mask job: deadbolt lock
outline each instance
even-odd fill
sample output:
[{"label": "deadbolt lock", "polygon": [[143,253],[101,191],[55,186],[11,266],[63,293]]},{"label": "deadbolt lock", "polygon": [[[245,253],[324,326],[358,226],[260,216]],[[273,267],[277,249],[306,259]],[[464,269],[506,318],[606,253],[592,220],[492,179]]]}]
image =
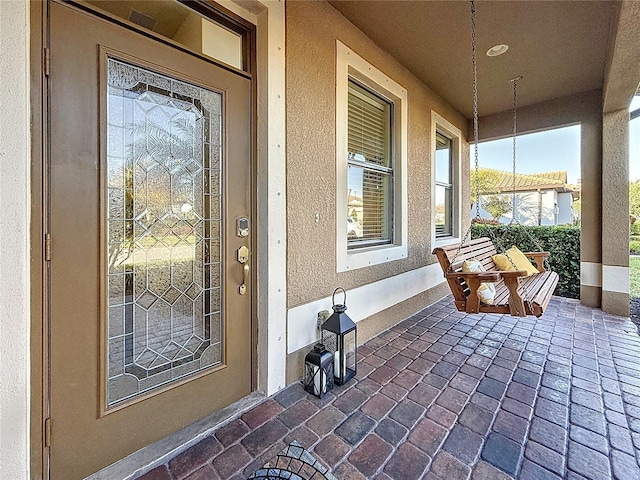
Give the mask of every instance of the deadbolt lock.
[{"label": "deadbolt lock", "polygon": [[237,229],[237,236],[243,238],[248,236],[249,234],[249,222],[248,218],[244,217],[241,217],[236,219]]},{"label": "deadbolt lock", "polygon": [[245,264],[249,259],[249,250],[246,246],[242,246],[238,249],[237,254],[237,261],[242,264]]}]

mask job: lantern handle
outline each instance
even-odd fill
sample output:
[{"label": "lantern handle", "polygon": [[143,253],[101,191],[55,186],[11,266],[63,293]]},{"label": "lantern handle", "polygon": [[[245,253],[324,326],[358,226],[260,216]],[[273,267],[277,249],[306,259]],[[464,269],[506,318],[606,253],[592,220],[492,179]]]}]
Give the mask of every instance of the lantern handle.
[{"label": "lantern handle", "polygon": [[336,293],[340,290],[342,290],[344,296],[343,303],[342,305],[346,305],[346,293],[345,289],[341,287],[337,287],[334,291],[332,297],[332,304],[335,305],[336,305],[335,301],[335,297]]}]

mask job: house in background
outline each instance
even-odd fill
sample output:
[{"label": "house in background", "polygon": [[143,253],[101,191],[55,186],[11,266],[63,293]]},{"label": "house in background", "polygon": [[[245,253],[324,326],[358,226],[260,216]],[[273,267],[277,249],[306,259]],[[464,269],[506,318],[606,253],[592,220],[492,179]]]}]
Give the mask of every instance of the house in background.
[{"label": "house in background", "polygon": [[[501,224],[509,224],[513,218],[511,205],[513,201],[512,193],[515,189],[516,215],[515,221],[523,225],[556,225],[573,224],[576,219],[576,215],[573,208],[573,202],[580,198],[579,186],[567,184],[567,171],[548,172],[532,174],[515,174],[515,187],[512,173],[490,169],[485,169],[496,179],[495,188],[495,193],[491,194],[480,195],[480,217],[486,219],[494,219],[493,215],[486,210],[487,203],[497,198],[509,204],[509,212],[506,212],[497,219]],[[474,202],[472,206],[472,216],[475,215],[476,207]]]},{"label": "house in background", "polygon": [[[299,380],[304,358],[318,338],[317,313],[330,308],[332,292],[341,285],[361,343],[450,293],[432,251],[437,246],[459,242],[470,223],[469,144],[473,141],[470,8],[468,2],[318,1],[251,0],[125,1],[0,0],[0,332],[0,478],[18,480],[30,478],[75,479],[100,473],[98,478],[122,478],[124,469],[156,462],[147,447],[181,439],[176,448],[185,448],[196,437],[181,430],[190,425],[203,427],[234,401],[246,405]],[[509,136],[512,130],[510,79],[520,74],[518,125],[521,134],[580,123],[582,196],[581,303],[628,316],[628,107],[640,80],[639,1],[544,2],[479,0],[476,4],[480,141]]]}]

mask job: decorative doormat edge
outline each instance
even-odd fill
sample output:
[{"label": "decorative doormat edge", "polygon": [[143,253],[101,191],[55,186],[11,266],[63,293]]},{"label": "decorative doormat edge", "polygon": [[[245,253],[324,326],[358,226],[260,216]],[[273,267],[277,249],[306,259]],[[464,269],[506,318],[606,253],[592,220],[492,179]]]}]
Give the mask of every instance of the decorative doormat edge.
[{"label": "decorative doormat edge", "polygon": [[252,474],[247,480],[338,480],[334,475],[329,472],[327,468],[314,458],[313,455],[306,450],[297,442],[293,441],[275,457],[269,461],[261,468]]}]

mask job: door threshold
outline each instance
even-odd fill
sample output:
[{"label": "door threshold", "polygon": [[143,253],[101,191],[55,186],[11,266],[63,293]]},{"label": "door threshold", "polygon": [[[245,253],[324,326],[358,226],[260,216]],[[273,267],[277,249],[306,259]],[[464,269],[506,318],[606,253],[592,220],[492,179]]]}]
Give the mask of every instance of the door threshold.
[{"label": "door threshold", "polygon": [[88,476],[85,480],[111,480],[115,479],[132,480],[165,463],[170,459],[175,457],[215,431],[236,419],[241,415],[266,399],[265,395],[254,391],[249,395],[220,410],[209,416],[131,454],[124,458]]}]

